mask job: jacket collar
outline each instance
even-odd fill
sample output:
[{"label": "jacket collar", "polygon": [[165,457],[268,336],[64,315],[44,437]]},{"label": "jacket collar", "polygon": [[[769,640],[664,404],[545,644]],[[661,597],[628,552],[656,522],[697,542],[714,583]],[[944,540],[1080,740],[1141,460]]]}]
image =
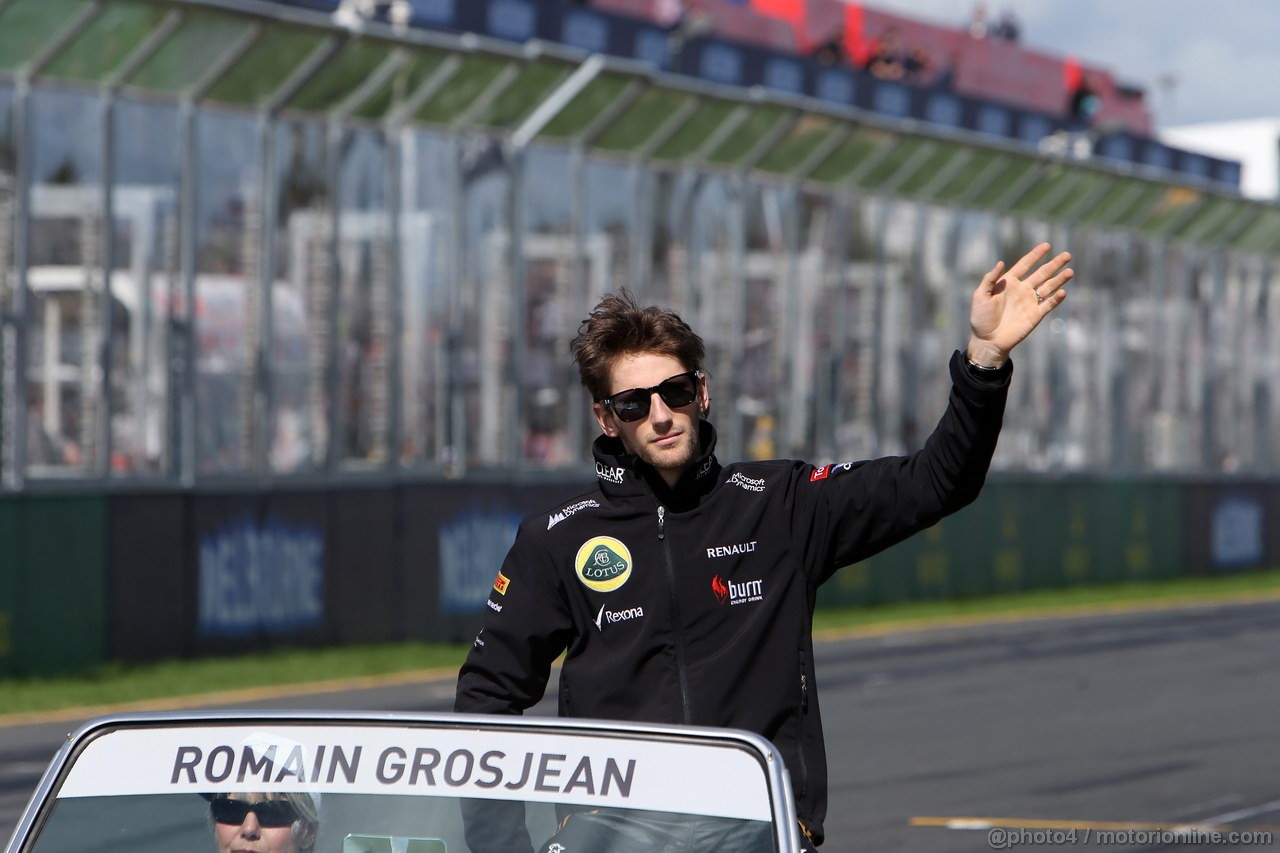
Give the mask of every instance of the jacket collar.
[{"label": "jacket collar", "polygon": [[611,499],[639,496],[651,496],[674,511],[691,508],[713,489],[718,480],[720,466],[714,454],[717,437],[713,426],[705,420],[699,423],[700,455],[673,487],[669,487],[654,468],[634,454],[627,453],[619,438],[600,435],[592,445],[597,479],[604,494]]}]

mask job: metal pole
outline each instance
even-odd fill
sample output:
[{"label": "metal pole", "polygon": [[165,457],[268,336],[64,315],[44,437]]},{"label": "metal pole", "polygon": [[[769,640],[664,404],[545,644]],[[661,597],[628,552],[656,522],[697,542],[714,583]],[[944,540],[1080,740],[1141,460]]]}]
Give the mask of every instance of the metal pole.
[{"label": "metal pole", "polygon": [[[745,355],[746,291],[746,208],[747,180],[744,173],[737,172],[724,180],[728,198],[725,224],[729,256],[726,270],[718,263],[716,272],[728,278],[727,311],[729,315],[727,351],[723,369],[726,374],[720,384],[728,393],[716,416],[727,457],[733,459],[743,459],[746,442],[738,405],[745,391],[741,367]],[[710,326],[721,309],[721,301],[713,293],[711,298],[698,301],[696,314],[705,325]],[[707,274],[705,257],[710,255],[712,246],[708,246],[704,257],[699,258],[697,268],[704,278]],[[710,282],[694,280],[690,277],[694,295],[706,289]],[[693,258],[694,248],[690,240],[688,255]],[[701,187],[709,186],[707,182],[699,182]],[[694,202],[688,207],[692,214]]]},{"label": "metal pole", "polygon": [[814,453],[817,458],[835,458],[840,455],[839,425],[844,423],[840,377],[844,353],[848,338],[847,294],[848,288],[848,242],[846,232],[848,225],[847,204],[839,197],[829,197],[831,239],[830,254],[824,253],[825,270],[823,274],[830,294],[830,310],[826,318],[827,336],[831,346],[827,352],[816,354],[815,364],[818,374],[815,411],[815,442]]},{"label": "metal pole", "polygon": [[273,114],[263,111],[259,113],[258,136],[260,163],[260,176],[258,202],[261,233],[257,274],[260,291],[259,343],[254,360],[255,405],[254,410],[256,438],[253,457],[250,461],[251,469],[260,475],[269,476],[273,473],[270,459],[274,441],[275,387],[272,358],[274,351],[275,323],[274,300],[276,259],[278,235],[276,210],[278,205],[278,186],[275,154],[278,122]]},{"label": "metal pole", "polygon": [[28,284],[28,251],[31,210],[30,139],[30,83],[26,77],[19,77],[15,86],[14,119],[15,161],[14,186],[13,260],[16,273],[10,310],[3,327],[3,381],[7,402],[5,415],[8,439],[0,465],[4,487],[17,491],[25,485],[27,417],[28,307],[30,303]]},{"label": "metal pole", "polygon": [[[97,397],[94,447],[95,453],[85,460],[87,470],[100,477],[108,477],[111,472],[113,407],[111,398],[112,372],[113,303],[112,282],[114,263],[114,137],[115,95],[109,89],[102,93],[101,111],[102,189],[100,214],[101,227],[99,235],[102,286],[98,298],[98,336],[96,352],[85,352],[85,358],[95,358],[99,369],[93,391]],[[140,300],[143,292],[142,282],[137,282]],[[88,428],[88,424],[82,424],[82,431]]]},{"label": "metal pole", "polygon": [[386,297],[389,314],[388,342],[386,452],[385,467],[391,471],[399,467],[401,460],[401,448],[404,443],[403,429],[404,395],[402,386],[405,324],[404,313],[404,292],[405,288],[401,236],[401,219],[403,167],[403,148],[401,142],[402,129],[385,126],[382,131],[385,141],[384,165],[387,184],[388,236],[385,247],[388,254],[389,292]]},{"label": "metal pole", "polygon": [[505,441],[500,443],[501,463],[520,467],[524,466],[521,440],[531,423],[527,409],[528,396],[518,366],[527,363],[527,344],[524,319],[527,313],[527,290],[525,278],[524,231],[526,220],[524,208],[526,194],[525,175],[527,164],[527,148],[513,144],[510,149],[510,170],[508,200],[509,228],[510,238],[508,242],[511,302],[509,318],[511,341],[511,354],[499,373],[508,379],[504,384],[511,389],[513,410],[510,417],[501,418],[506,432]]},{"label": "metal pole", "polygon": [[341,196],[341,152],[344,133],[342,126],[331,120],[326,126],[326,167],[328,230],[327,251],[330,269],[325,281],[328,290],[326,308],[327,336],[325,378],[328,441],[325,456],[325,472],[331,474],[336,471],[346,454],[342,433],[347,423],[342,411],[343,403],[339,359],[341,343],[338,338],[341,309],[343,272],[341,268],[340,216]]},{"label": "metal pole", "polygon": [[178,478],[184,487],[192,487],[197,476],[198,398],[196,393],[198,352],[195,268],[195,217],[197,197],[196,172],[196,112],[194,102],[185,98],[181,106],[181,171],[179,204],[180,240],[180,273],[185,317],[177,317],[178,300],[170,299],[170,341],[174,355],[171,359],[173,375],[181,378],[178,383],[171,432],[175,434],[175,447],[179,449],[174,461]]},{"label": "metal pole", "polygon": [[[569,306],[568,317],[575,318],[593,305],[586,265],[586,153],[582,144],[573,144],[569,152],[571,192],[570,227],[573,249]],[[572,371],[566,373],[563,387],[568,446],[576,451],[587,446],[587,416],[583,406],[572,405],[574,385]],[[566,340],[557,342],[563,344],[554,355],[554,359],[569,357],[568,342],[576,331],[572,319],[567,319]]]},{"label": "metal pole", "polygon": [[449,293],[448,346],[446,357],[448,367],[442,379],[448,408],[442,411],[448,419],[448,436],[443,460],[446,475],[460,477],[465,475],[468,462],[468,434],[466,408],[466,388],[462,371],[463,366],[464,320],[461,299],[462,279],[465,267],[466,235],[466,205],[461,135],[455,132],[450,137],[450,160],[453,166],[450,185],[452,273],[448,281]]}]

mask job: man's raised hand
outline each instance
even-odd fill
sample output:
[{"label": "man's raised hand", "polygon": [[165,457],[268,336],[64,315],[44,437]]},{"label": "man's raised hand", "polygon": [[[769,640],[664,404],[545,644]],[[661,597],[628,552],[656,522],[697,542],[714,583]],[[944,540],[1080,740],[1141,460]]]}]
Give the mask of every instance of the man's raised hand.
[{"label": "man's raised hand", "polygon": [[1000,261],[985,275],[973,295],[971,313],[971,335],[966,354],[972,362],[985,367],[1000,367],[1007,361],[1010,353],[1066,296],[1064,285],[1074,276],[1074,271],[1066,266],[1072,257],[1066,251],[1037,267],[1050,251],[1049,243],[1041,243],[1026,254],[1008,271],[1004,272],[1004,262]]}]

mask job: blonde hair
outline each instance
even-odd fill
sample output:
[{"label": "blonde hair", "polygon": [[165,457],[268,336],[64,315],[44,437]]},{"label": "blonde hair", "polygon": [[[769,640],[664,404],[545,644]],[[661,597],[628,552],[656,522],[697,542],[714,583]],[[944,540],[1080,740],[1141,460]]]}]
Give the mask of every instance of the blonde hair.
[{"label": "blonde hair", "polygon": [[[303,792],[240,792],[221,792],[213,794],[208,798],[232,797],[237,794],[241,796],[252,793],[264,800],[279,800],[290,803],[298,817],[290,826],[290,832],[294,841],[304,853],[314,849],[320,824],[320,797],[319,793]],[[208,818],[211,832],[215,823],[210,811]],[[305,844],[306,834],[309,830],[310,842]]]}]

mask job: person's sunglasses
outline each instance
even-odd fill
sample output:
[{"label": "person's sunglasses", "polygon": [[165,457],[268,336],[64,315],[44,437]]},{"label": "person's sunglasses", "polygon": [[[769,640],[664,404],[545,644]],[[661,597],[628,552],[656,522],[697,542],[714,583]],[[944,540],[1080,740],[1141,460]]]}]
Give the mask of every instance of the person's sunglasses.
[{"label": "person's sunglasses", "polygon": [[695,370],[670,377],[657,385],[649,388],[635,388],[622,391],[596,401],[601,405],[612,410],[619,420],[626,422],[634,422],[644,418],[650,413],[652,394],[657,393],[667,407],[674,409],[689,405],[696,399],[698,388],[698,381],[703,375],[702,371]]},{"label": "person's sunglasses", "polygon": [[231,798],[220,797],[211,800],[210,807],[213,820],[217,823],[237,826],[241,825],[251,811],[256,815],[258,824],[264,827],[276,828],[289,826],[298,818],[298,814],[289,802],[284,800],[266,800],[254,802]]}]

